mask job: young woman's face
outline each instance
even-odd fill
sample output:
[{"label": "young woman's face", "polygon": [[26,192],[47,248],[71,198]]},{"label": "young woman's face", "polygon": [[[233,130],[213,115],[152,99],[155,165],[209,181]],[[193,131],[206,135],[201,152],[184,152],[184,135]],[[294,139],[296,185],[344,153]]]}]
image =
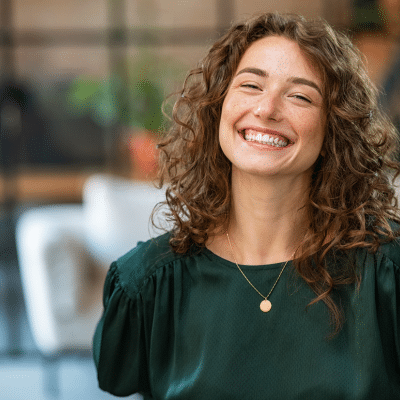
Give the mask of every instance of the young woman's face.
[{"label": "young woman's face", "polygon": [[232,163],[233,167],[248,173],[267,176],[291,174],[293,175],[308,174],[312,173],[312,167],[320,154],[324,138],[326,115],[325,117],[321,77],[317,70],[301,51],[297,43],[283,37],[271,36],[255,41],[243,55],[229,88],[223,104],[219,130],[220,145],[224,153]]}]

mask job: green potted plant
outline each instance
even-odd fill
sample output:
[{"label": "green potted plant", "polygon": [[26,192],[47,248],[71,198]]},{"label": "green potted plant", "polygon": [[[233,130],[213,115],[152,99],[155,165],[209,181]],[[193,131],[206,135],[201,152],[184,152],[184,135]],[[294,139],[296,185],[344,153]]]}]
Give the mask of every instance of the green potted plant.
[{"label": "green potted plant", "polygon": [[87,115],[102,128],[118,132],[129,152],[133,170],[131,175],[137,179],[151,178],[156,168],[156,161],[157,156],[155,146],[158,136],[163,134],[165,126],[162,111],[162,103],[164,98],[163,85],[160,78],[166,79],[179,75],[179,70],[172,63],[158,57],[151,56],[143,52],[131,62],[127,61],[124,66],[125,76],[114,74],[104,77],[98,77],[87,75],[80,75],[73,80],[67,92],[67,107],[73,114],[82,116]]}]

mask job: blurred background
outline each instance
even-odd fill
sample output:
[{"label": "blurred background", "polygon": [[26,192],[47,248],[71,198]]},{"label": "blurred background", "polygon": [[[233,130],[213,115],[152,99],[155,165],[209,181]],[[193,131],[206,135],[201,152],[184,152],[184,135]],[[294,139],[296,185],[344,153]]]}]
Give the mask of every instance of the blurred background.
[{"label": "blurred background", "polygon": [[[102,287],[109,263],[138,242],[158,233],[147,225],[152,207],[163,198],[162,191],[154,189],[150,183],[157,168],[155,143],[165,132],[168,123],[161,113],[161,103],[168,94],[179,90],[188,69],[195,67],[208,48],[235,20],[262,11],[296,12],[309,17],[321,16],[337,28],[348,32],[364,54],[370,75],[380,89],[382,106],[400,128],[400,0],[202,0],[0,0],[0,399],[110,399],[115,397],[99,391],[91,353],[91,340],[96,322],[100,316]],[[173,103],[173,97],[166,104],[167,113]]]}]

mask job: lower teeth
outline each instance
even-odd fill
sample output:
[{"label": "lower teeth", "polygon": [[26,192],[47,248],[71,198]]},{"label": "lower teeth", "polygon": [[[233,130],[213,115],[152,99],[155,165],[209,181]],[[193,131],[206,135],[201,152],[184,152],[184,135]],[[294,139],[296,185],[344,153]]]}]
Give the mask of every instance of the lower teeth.
[{"label": "lower teeth", "polygon": [[248,141],[255,142],[261,144],[265,144],[270,145],[276,147],[286,147],[286,145],[279,145],[274,143],[266,142],[261,142],[254,140],[249,140],[245,139]]}]

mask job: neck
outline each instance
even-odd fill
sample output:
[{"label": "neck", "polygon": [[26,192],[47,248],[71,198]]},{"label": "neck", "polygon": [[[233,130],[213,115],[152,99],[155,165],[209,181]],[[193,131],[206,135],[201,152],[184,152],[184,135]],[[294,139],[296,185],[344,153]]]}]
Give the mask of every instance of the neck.
[{"label": "neck", "polygon": [[265,178],[232,171],[232,205],[229,229],[229,234],[231,238],[236,259],[242,264],[268,264],[286,261],[292,258],[293,254],[299,245],[307,225],[306,209],[301,207],[306,203],[309,184],[309,180],[303,177],[271,177]]}]

